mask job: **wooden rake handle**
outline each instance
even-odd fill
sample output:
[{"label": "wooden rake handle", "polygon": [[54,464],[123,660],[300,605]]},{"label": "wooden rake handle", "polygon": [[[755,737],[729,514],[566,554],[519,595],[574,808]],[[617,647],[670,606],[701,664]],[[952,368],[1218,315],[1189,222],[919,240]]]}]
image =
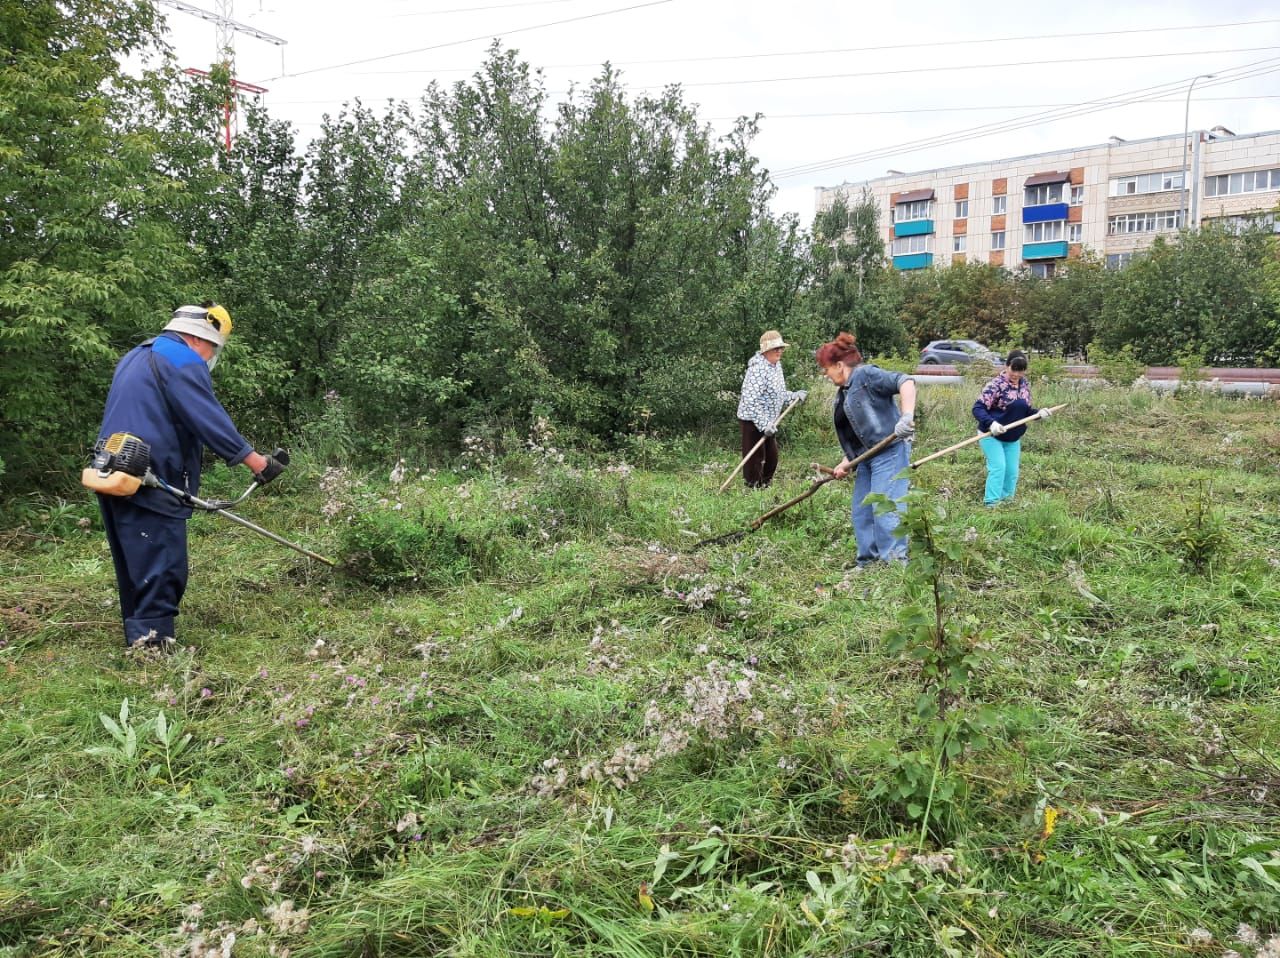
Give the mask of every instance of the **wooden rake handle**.
[{"label": "wooden rake handle", "polygon": [[[914,469],[924,464],[988,437],[991,433],[979,433],[934,453],[917,460],[910,465]],[[1009,429],[1029,423],[1040,418],[1040,411],[1032,415],[1009,424],[1004,428]],[[1069,405],[1064,403],[1049,408],[1049,412],[1056,412]]]},{"label": "wooden rake handle", "polygon": [[[811,496],[824,485],[836,479],[833,469],[830,474],[821,479],[815,480],[807,491],[767,512],[752,522],[749,529],[756,530],[768,520],[802,502]],[[898,436],[891,434],[854,459],[849,464],[851,468],[877,455],[886,449],[896,441]]]},{"label": "wooden rake handle", "polygon": [[[718,492],[723,493],[733,480],[760,448],[768,437],[766,433],[751,449],[719,488]],[[777,427],[790,411],[800,404],[801,400],[796,399],[780,413],[773,423],[770,428],[776,431]]]}]

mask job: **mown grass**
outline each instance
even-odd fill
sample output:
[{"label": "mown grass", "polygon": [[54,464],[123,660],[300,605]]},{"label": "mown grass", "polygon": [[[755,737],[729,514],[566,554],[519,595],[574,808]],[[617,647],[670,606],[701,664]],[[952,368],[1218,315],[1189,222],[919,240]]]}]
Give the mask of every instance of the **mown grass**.
[{"label": "mown grass", "polygon": [[[192,521],[192,583],[180,622],[185,651],[159,662],[128,659],[120,650],[109,558],[90,503],[28,503],[0,537],[0,955],[206,953],[324,955],[1141,955],[1254,953],[1238,933],[1280,934],[1280,650],[1280,430],[1275,403],[1073,390],[1063,385],[1036,397],[1073,405],[1028,435],[1020,495],[1009,507],[981,508],[982,458],[974,448],[920,469],[916,483],[948,511],[942,534],[963,541],[957,614],[980,622],[988,662],[971,683],[971,698],[997,708],[1007,731],[954,767],[965,787],[925,827],[875,792],[889,756],[916,745],[917,670],[881,645],[905,599],[902,569],[854,573],[846,487],[831,488],[737,544],[693,552],[699,538],[733,530],[804,485],[810,459],[835,460],[825,404],[815,401],[790,423],[779,479],[768,493],[714,492],[734,461],[727,443],[641,444],[645,469],[538,449],[449,471],[339,476],[302,464],[243,512],[323,552],[357,553],[350,517],[368,534],[429,527],[433,534],[404,540],[414,558],[390,590],[326,570],[209,516]],[[970,391],[933,386],[923,392],[919,454],[968,435]],[[104,726],[127,698],[139,749],[130,757]],[[1198,505],[1218,523],[1207,543],[1187,538]],[[240,477],[214,469],[209,493],[230,492]],[[162,710],[169,726],[167,750],[154,723]]]}]

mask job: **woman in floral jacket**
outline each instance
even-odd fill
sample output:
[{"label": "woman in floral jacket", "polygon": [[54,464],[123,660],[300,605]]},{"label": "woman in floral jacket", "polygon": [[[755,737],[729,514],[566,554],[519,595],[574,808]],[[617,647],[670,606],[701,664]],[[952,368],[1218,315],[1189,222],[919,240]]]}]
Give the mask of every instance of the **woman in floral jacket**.
[{"label": "woman in floral jacket", "polygon": [[744,465],[742,472],[747,488],[767,488],[779,464],[775,422],[786,406],[796,400],[804,401],[808,392],[787,390],[780,359],[787,346],[778,330],[768,330],[760,338],[760,351],[749,360],[743,383],[737,414],[740,426],[742,453],[744,458],[764,436],[764,444]]},{"label": "woman in floral jacket", "polygon": [[979,442],[987,461],[987,476],[984,501],[988,507],[1014,496],[1018,480],[1020,461],[1020,441],[1026,430],[1026,424],[1008,429],[1007,424],[1038,414],[1040,418],[1048,418],[1050,409],[1036,410],[1031,404],[1031,395],[1027,374],[1028,362],[1025,353],[1015,350],[1009,354],[1005,369],[985,386],[972,408],[980,433],[988,434]]}]

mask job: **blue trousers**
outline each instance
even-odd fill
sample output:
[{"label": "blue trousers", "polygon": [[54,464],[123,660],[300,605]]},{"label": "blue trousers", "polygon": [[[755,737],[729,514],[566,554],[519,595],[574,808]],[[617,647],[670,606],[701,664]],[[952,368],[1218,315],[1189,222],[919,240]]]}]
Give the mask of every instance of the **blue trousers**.
[{"label": "blue trousers", "polygon": [[1012,498],[1015,493],[1019,474],[1021,439],[1007,443],[989,436],[980,440],[979,444],[986,458],[987,472],[984,499],[985,505],[993,505],[1002,500]]},{"label": "blue trousers", "polygon": [[[901,501],[908,491],[908,478],[898,474],[909,468],[911,443],[899,441],[880,454],[856,467],[854,488],[852,498],[851,515],[857,546],[857,563],[862,565],[878,560],[884,561],[905,560],[907,556],[908,541],[906,536],[896,534],[900,514],[906,507]],[[899,504],[897,510],[877,515],[873,505],[864,502],[866,496],[873,493],[884,494]]]},{"label": "blue trousers", "polygon": [[147,638],[163,639],[175,637],[175,621],[188,579],[187,522],[185,518],[165,516],[137,506],[125,498],[99,495],[99,503],[116,574],[126,646]]}]

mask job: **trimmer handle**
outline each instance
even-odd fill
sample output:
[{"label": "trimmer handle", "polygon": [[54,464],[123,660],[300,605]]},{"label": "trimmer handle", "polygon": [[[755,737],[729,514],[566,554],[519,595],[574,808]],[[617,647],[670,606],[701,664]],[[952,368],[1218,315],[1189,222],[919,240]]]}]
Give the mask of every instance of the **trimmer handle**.
[{"label": "trimmer handle", "polygon": [[267,484],[282,473],[289,462],[289,454],[283,447],[278,447],[267,459],[267,465],[259,472],[254,475],[255,485],[259,486]]}]

